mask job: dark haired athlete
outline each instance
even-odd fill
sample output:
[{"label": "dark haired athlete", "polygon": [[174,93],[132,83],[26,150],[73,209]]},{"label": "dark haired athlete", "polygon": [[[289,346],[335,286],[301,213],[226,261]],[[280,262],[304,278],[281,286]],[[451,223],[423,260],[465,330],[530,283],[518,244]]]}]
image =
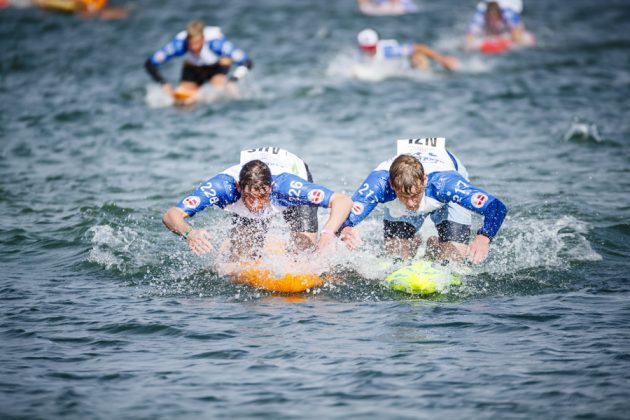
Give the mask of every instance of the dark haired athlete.
[{"label": "dark haired athlete", "polygon": [[[331,245],[335,237],[335,233],[346,219],[353,204],[349,197],[314,183],[307,165],[302,159],[280,148],[267,147],[242,151],[240,164],[230,167],[205,182],[164,214],[163,221],[168,229],[184,237],[192,251],[199,255],[210,252],[214,247],[206,230],[195,229],[184,220],[213,205],[232,213],[232,230],[230,234],[233,256],[254,255],[263,247],[270,218],[280,213],[289,226],[292,234],[290,250],[301,251],[317,245],[320,250]],[[317,240],[318,224],[317,213],[318,207],[331,208],[330,215]]]}]

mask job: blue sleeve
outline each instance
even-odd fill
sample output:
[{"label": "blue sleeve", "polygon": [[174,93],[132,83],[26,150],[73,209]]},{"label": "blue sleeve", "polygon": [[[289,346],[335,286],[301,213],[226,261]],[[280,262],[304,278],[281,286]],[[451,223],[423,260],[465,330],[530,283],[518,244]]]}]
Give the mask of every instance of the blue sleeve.
[{"label": "blue sleeve", "polygon": [[187,49],[187,42],[180,37],[176,36],[167,44],[154,53],[150,58],[150,62],[155,65],[158,66],[164,63],[177,56],[181,56],[186,53]]},{"label": "blue sleeve", "polygon": [[394,58],[407,57],[412,55],[413,49],[413,44],[403,44],[401,45],[383,45],[383,54],[385,58]]},{"label": "blue sleeve", "polygon": [[317,184],[309,182],[298,176],[287,173],[283,173],[274,177],[274,183],[272,191],[272,199],[276,204],[287,207],[306,205],[311,206],[328,207],[334,191]]},{"label": "blue sleeve", "polygon": [[502,16],[507,25],[510,29],[513,29],[517,27],[521,24],[521,19],[520,14],[513,10],[508,8],[503,8],[502,11]]},{"label": "blue sleeve", "polygon": [[366,218],[378,204],[388,202],[394,200],[396,196],[389,183],[389,175],[388,171],[382,170],[376,170],[371,172],[365,180],[352,196],[353,206],[348,218],[344,223],[341,228],[349,226],[355,226]]},{"label": "blue sleeve", "polygon": [[176,206],[186,212],[189,216],[193,216],[200,211],[210,206],[214,206],[222,208],[237,201],[241,197],[236,188],[236,182],[234,178],[226,174],[219,174],[203,183],[189,195],[180,201]]},{"label": "blue sleeve", "polygon": [[208,45],[211,51],[212,51],[219,56],[224,57],[229,57],[235,65],[239,65],[243,64],[249,59],[246,53],[242,50],[238,48],[230,41],[224,37],[214,39],[208,42]]},{"label": "blue sleeve", "polygon": [[440,201],[445,203],[450,202],[458,204],[467,209],[484,216],[483,227],[477,232],[491,239],[496,235],[500,228],[507,213],[507,208],[500,200],[489,194],[484,190],[474,186],[456,171],[434,173],[429,175],[429,185],[427,193],[434,196]]},{"label": "blue sleeve", "polygon": [[485,6],[483,2],[480,2],[477,6],[474,14],[469,24],[468,31],[469,34],[477,35],[481,35],[482,31],[485,21]]}]

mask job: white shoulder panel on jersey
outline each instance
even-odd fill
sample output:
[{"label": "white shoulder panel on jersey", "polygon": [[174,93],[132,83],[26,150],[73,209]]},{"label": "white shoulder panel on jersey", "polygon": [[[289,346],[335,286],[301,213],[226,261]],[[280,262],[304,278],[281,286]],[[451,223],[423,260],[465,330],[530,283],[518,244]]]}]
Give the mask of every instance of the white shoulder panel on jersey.
[{"label": "white shoulder panel on jersey", "polygon": [[187,32],[188,31],[184,30],[180,32],[175,36],[176,39],[181,41],[185,41],[187,37]]},{"label": "white shoulder panel on jersey", "polygon": [[230,176],[235,179],[234,180],[238,181],[240,172],[242,165],[238,164],[230,167],[220,173],[225,174]]},{"label": "white shoulder panel on jersey", "polygon": [[410,154],[418,152],[426,151],[430,151],[438,149],[445,149],[445,138],[440,137],[438,138],[435,137],[431,138],[409,139],[401,139],[397,140],[397,154]]},{"label": "white shoulder panel on jersey", "polygon": [[505,9],[505,8],[510,9],[516,12],[517,13],[522,13],[523,7],[523,5],[522,0],[499,0],[498,3],[500,7],[500,8]]},{"label": "white shoulder panel on jersey", "polygon": [[445,138],[425,138],[421,139],[405,139],[397,141],[397,156],[381,163],[375,170],[382,170],[389,171],[390,166],[397,157],[402,154],[409,154],[415,156],[423,165],[426,174],[436,172],[456,170],[453,162],[445,147]]},{"label": "white shoulder panel on jersey", "polygon": [[204,28],[204,39],[207,41],[223,37],[223,34],[220,28],[221,27],[213,26],[207,26],[205,27]]},{"label": "white shoulder panel on jersey", "polygon": [[290,173],[305,179],[308,177],[304,161],[295,155],[283,149],[275,147],[264,147],[240,151],[240,164],[243,165],[249,161],[257,159],[262,161],[268,165],[273,175],[277,175],[281,173]]}]

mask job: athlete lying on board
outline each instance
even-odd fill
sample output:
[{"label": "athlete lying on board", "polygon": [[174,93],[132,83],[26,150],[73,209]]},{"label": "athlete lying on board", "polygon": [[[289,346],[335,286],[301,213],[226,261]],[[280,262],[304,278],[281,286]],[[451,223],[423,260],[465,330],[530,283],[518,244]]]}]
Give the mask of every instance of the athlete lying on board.
[{"label": "athlete lying on board", "polygon": [[414,13],[418,11],[418,6],[411,0],[357,0],[359,9],[363,14],[376,16],[395,15],[402,15],[408,13]]},{"label": "athlete lying on board", "polygon": [[[213,88],[225,91],[232,96],[238,96],[236,82],[244,77],[252,67],[253,63],[244,52],[227,39],[218,27],[205,26],[200,20],[189,23],[186,30],[179,33],[167,44],[145,61],[145,67],[150,76],[157,82],[162,84],[164,91],[175,98],[188,102],[195,102],[199,89],[205,82],[209,82]],[[183,65],[180,83],[175,91],[160,73],[157,67],[177,56],[183,56]],[[228,74],[233,63],[237,66],[228,78]]]},{"label": "athlete lying on board", "polygon": [[[384,226],[385,249],[389,254],[407,259],[415,255],[421,242],[417,235],[426,217],[430,216],[438,231],[438,237],[431,237],[427,242],[427,254],[432,259],[462,261],[467,258],[476,264],[484,261],[488,255],[490,243],[500,229],[507,212],[506,206],[498,199],[470,183],[465,167],[454,155],[446,150],[443,138],[399,140],[398,155],[382,163],[374,170],[354,193],[352,212],[342,226],[341,236],[351,250],[361,245],[359,233],[354,227],[369,215],[379,203],[384,205]],[[471,218],[469,210],[484,216],[483,226],[469,245]]]},{"label": "athlete lying on board", "polygon": [[517,45],[530,45],[534,42],[530,33],[525,31],[524,24],[521,18],[522,6],[522,0],[484,0],[479,2],[469,25],[466,40],[466,45],[468,49],[477,49],[486,39],[495,38],[504,38]]},{"label": "athlete lying on board", "polygon": [[[200,256],[213,250],[212,238],[206,230],[195,229],[185,221],[207,207],[218,207],[232,213],[230,238],[232,257],[256,257],[264,245],[270,217],[281,214],[290,227],[291,235],[290,250],[297,252],[309,249],[316,245],[319,250],[329,249],[334,243],[335,233],[346,219],[353,204],[349,197],[314,183],[307,165],[302,159],[282,149],[269,147],[242,151],[240,163],[225,170],[209,179],[164,214],[163,221],[167,228],[186,239],[191,250]],[[318,224],[317,213],[318,207],[331,208],[330,214],[317,240]]]}]

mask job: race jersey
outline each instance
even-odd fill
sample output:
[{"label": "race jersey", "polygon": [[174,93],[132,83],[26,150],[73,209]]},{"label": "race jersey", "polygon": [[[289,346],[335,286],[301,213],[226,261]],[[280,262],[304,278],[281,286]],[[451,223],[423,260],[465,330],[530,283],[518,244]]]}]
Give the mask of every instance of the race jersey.
[{"label": "race jersey", "polygon": [[[518,2],[505,0],[497,2],[500,8],[503,21],[503,28],[497,28],[499,33],[491,34],[492,35],[509,32],[521,24],[521,19],[520,12],[518,9]],[[487,2],[482,0],[477,6],[468,28],[468,33],[477,36],[481,36],[485,35],[485,14],[487,7]]]},{"label": "race jersey", "polygon": [[417,212],[409,210],[399,201],[389,181],[389,168],[397,156],[381,163],[367,178],[352,196],[353,204],[352,211],[342,227],[355,226],[366,218],[379,203],[386,205],[391,216],[396,217],[420,215],[430,213],[449,203],[457,204],[467,209],[484,216],[483,227],[477,232],[491,239],[496,235],[508,210],[502,202],[485,191],[472,185],[463,175],[458,172],[458,162],[454,155],[444,149],[438,150],[410,153],[422,163],[427,177],[427,184]]},{"label": "race jersey", "polygon": [[398,59],[408,57],[412,55],[413,51],[413,44],[409,43],[401,44],[396,40],[379,40],[377,44],[376,53],[374,57],[377,59],[385,60]]},{"label": "race jersey", "polygon": [[168,61],[174,57],[178,57],[183,56],[184,61],[189,64],[197,66],[204,66],[216,64],[221,57],[229,57],[235,65],[240,65],[246,62],[248,58],[244,51],[238,48],[224,36],[219,27],[210,27],[208,26],[204,28],[204,44],[198,56],[188,51],[187,32],[183,31],[177,34],[171,41],[156,52],[150,58],[150,62],[155,65],[158,66]]},{"label": "race jersey", "polygon": [[[296,156],[279,148],[261,148],[241,152],[241,163],[228,168],[200,185],[189,195],[179,202],[176,206],[191,216],[210,206],[215,206],[243,217],[254,219],[265,219],[282,212],[288,207],[305,205],[310,206],[328,207],[332,196],[334,192],[327,188],[307,181],[308,176],[304,162]],[[237,191],[236,185],[242,165],[253,159],[259,159],[269,166],[272,176],[272,189],[269,206],[259,213],[254,213],[248,210],[241,199],[241,194]]]}]

